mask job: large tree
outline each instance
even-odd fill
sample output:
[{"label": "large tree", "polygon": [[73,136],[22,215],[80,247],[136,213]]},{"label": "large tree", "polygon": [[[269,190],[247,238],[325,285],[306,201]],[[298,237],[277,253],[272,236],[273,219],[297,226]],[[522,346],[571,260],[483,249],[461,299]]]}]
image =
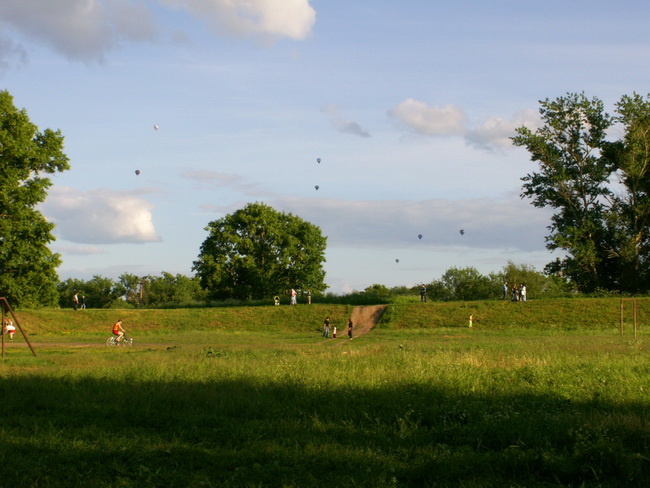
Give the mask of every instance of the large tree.
[{"label": "large tree", "polygon": [[648,267],[650,255],[650,99],[637,94],[630,96],[623,96],[616,105],[617,113],[615,119],[623,129],[623,138],[605,145],[604,156],[615,170],[622,190],[615,193],[614,203],[610,217],[610,225],[616,234],[615,245],[610,248],[610,259],[616,262],[620,271],[620,289],[626,291],[644,291],[650,289],[650,271]]},{"label": "large tree", "polygon": [[6,91],[0,91],[0,295],[7,297],[16,306],[56,305],[57,301],[57,288],[58,278],[56,270],[60,263],[60,255],[51,252],[48,246],[54,239],[51,233],[54,226],[36,209],[37,205],[45,200],[51,181],[42,174],[52,174],[69,169],[68,159],[63,152],[63,137],[59,131],[46,130],[41,132],[31,123],[25,110],[18,110],[14,105],[12,96]]},{"label": "large tree", "polygon": [[[650,253],[650,100],[637,95],[623,96],[616,106],[616,116],[607,115],[599,98],[589,99],[583,94],[570,94],[553,100],[542,101],[540,110],[543,126],[534,132],[525,127],[519,128],[513,140],[515,145],[527,147],[533,161],[539,162],[539,170],[524,177],[522,197],[531,198],[535,206],[555,209],[546,246],[551,250],[562,249],[567,256],[548,265],[547,271],[562,273],[582,291],[590,292],[598,288],[631,292],[647,291],[650,287],[650,274],[648,270]],[[614,124],[618,124],[617,134],[623,134],[621,139],[613,141],[606,140],[606,133]]]},{"label": "large tree", "polygon": [[205,230],[210,234],[203,243],[198,258],[193,267],[203,286],[213,298],[261,299],[273,296],[291,289],[319,291],[325,291],[323,266],[327,238],[322,236],[320,228],[289,213],[279,212],[262,203],[253,203],[223,218],[209,223]]},{"label": "large tree", "polygon": [[610,280],[605,276],[611,233],[606,224],[607,211],[610,207],[613,194],[608,184],[613,169],[607,160],[601,157],[607,129],[612,125],[612,118],[604,112],[602,101],[596,98],[590,100],[583,94],[570,94],[553,100],[540,101],[540,114],[543,124],[535,133],[526,127],[517,128],[517,136],[513,138],[515,146],[524,146],[531,155],[531,159],[539,164],[539,170],[525,176],[522,197],[529,197],[536,207],[549,207],[555,210],[549,227],[550,233],[547,237],[547,248],[552,251],[560,249],[567,253],[566,258],[547,267],[548,271],[558,272],[563,271],[582,291],[592,291],[598,287],[606,288]]}]

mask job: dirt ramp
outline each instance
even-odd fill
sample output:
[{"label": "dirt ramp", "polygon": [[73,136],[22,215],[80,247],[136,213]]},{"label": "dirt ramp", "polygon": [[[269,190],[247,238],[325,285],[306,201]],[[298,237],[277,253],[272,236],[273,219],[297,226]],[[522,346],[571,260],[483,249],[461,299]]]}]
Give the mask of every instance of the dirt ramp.
[{"label": "dirt ramp", "polygon": [[387,306],[385,305],[374,305],[372,306],[360,306],[353,309],[350,319],[352,320],[354,328],[354,337],[358,337],[368,332],[374,328],[385,311]]}]

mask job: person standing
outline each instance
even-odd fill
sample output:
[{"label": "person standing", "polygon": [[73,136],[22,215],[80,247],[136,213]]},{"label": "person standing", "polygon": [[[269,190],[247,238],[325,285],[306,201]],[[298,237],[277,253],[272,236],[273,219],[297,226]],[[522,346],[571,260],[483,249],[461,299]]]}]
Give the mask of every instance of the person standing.
[{"label": "person standing", "polygon": [[473,314],[470,314],[469,319],[469,328],[472,328],[473,326]]},{"label": "person standing", "polygon": [[348,321],[348,335],[349,339],[352,339],[353,337],[353,324],[350,318]]},{"label": "person standing", "polygon": [[329,338],[330,326],[330,318],[328,315],[325,320],[323,326],[323,337],[328,338]]},{"label": "person standing", "polygon": [[292,288],[291,293],[291,305],[296,305],[297,303],[297,297],[296,299],[297,294],[296,290]]},{"label": "person standing", "polygon": [[526,284],[524,283],[522,283],[520,287],[520,297],[521,301],[526,302],[527,300],[527,293]]},{"label": "person standing", "polygon": [[427,300],[426,292],[426,288],[425,284],[422,284],[420,288],[421,303],[422,302],[426,302]]},{"label": "person standing", "polygon": [[79,305],[79,299],[78,294],[75,290],[75,292],[73,296],[73,307],[75,311],[78,309]]},{"label": "person standing", "polygon": [[307,303],[310,304],[311,304],[311,292],[308,288],[307,293]]},{"label": "person standing", "polygon": [[503,296],[503,300],[507,300],[507,296],[508,290],[507,281],[504,281],[502,287]]},{"label": "person standing", "polygon": [[333,328],[333,338],[336,339],[337,333],[337,328],[335,325]]},{"label": "person standing", "polygon": [[81,304],[81,309],[85,310],[87,308],[86,305],[86,299],[85,295],[82,295]]}]

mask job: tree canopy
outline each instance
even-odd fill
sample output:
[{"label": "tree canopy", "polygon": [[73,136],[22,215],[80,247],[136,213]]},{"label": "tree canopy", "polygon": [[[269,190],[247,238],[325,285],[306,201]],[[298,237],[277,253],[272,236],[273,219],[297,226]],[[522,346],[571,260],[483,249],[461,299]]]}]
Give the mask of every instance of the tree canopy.
[{"label": "tree canopy", "polygon": [[[574,93],[552,100],[540,101],[540,114],[543,125],[534,132],[526,127],[519,127],[513,144],[525,147],[539,167],[538,171],[525,175],[522,196],[529,198],[536,207],[548,207],[554,210],[547,240],[547,249],[564,251],[566,256],[547,265],[546,271],[568,277],[583,293],[599,289],[635,292],[648,290],[650,283],[646,264],[649,256],[648,225],[650,221],[650,178],[647,169],[650,158],[650,101],[638,95],[624,96],[616,106],[617,115],[612,116],[605,112],[603,102],[596,98],[589,99],[583,94]],[[616,141],[607,140],[608,129],[616,124],[622,129],[623,138]]]},{"label": "tree canopy", "polygon": [[201,247],[199,255],[193,266],[203,288],[207,290],[211,298],[261,299],[271,297],[294,288],[298,290],[324,291],[327,287],[324,283],[325,274],[323,267],[326,237],[322,236],[320,228],[289,213],[279,212],[262,203],[253,203],[221,219],[210,222],[205,229],[209,234]]},{"label": "tree canopy", "polygon": [[68,159],[63,152],[63,137],[59,131],[46,130],[41,132],[31,123],[25,110],[18,110],[14,105],[12,96],[6,91],[0,91],[0,293],[14,304],[20,306],[56,305],[58,277],[55,270],[60,265],[60,255],[51,252],[47,245],[55,239],[51,232],[54,227],[35,207],[44,201],[51,183],[50,179],[41,175],[65,171],[69,169]]}]

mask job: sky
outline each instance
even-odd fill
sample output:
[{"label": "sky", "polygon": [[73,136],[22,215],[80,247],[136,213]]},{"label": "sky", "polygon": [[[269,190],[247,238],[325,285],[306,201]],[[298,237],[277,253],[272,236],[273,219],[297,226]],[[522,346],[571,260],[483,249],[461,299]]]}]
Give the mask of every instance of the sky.
[{"label": "sky", "polygon": [[451,267],[473,267],[482,273],[500,272],[510,261],[540,269],[555,258],[544,246],[551,210],[535,208],[528,199],[521,199],[522,178],[537,169],[525,149],[511,146],[515,127],[539,127],[539,101],[581,92],[602,99],[610,113],[622,95],[646,94],[650,75],[650,3],[645,0],[545,0],[457,0],[453,2],[408,0],[4,0],[0,1],[0,90],[7,90],[39,129],[61,130],[71,170],[53,176],[47,200],[38,208],[55,226],[52,250],[62,255],[59,279],[118,278],[120,274],[159,275],[163,272],[193,276],[192,266],[207,235],[206,225],[256,201],[316,224],[327,238],[325,281],[332,293],[346,293],[373,285],[412,286],[437,280]]}]

